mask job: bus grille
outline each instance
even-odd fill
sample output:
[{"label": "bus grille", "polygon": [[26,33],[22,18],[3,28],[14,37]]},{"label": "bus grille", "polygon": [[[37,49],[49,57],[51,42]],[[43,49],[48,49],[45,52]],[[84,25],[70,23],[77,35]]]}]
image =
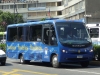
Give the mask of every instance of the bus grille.
[{"label": "bus grille", "polygon": [[67,58],[67,60],[76,60],[74,61],[81,60],[87,60],[89,58]]},{"label": "bus grille", "polygon": [[75,52],[71,52],[71,54],[86,54],[88,52],[79,52],[81,53]]}]

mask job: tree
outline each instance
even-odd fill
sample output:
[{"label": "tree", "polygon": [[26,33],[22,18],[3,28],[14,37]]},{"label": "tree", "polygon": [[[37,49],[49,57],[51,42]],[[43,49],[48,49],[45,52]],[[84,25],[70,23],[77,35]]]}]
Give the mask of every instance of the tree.
[{"label": "tree", "polygon": [[42,18],[41,21],[47,20],[46,19],[46,18]]},{"label": "tree", "polygon": [[[4,12],[0,10],[0,26],[1,30],[0,31],[2,30],[2,26],[4,28],[6,28],[6,26],[11,24],[18,23],[23,23],[24,22],[23,19],[22,15],[19,14],[15,14],[15,15],[12,13],[8,12]],[[4,29],[3,28],[3,30],[4,30]]]}]

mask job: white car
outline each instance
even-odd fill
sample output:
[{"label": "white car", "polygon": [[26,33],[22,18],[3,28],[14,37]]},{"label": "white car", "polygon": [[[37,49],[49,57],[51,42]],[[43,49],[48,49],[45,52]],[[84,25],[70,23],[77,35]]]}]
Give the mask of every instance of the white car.
[{"label": "white car", "polygon": [[6,54],[1,48],[0,50],[0,59],[1,65],[5,65],[6,63],[6,57],[7,59]]}]

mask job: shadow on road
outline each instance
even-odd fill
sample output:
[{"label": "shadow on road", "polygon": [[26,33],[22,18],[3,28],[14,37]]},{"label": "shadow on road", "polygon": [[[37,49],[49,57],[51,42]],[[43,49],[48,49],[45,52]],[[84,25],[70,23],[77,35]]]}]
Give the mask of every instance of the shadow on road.
[{"label": "shadow on road", "polygon": [[[100,66],[93,66],[89,65],[89,66],[85,68],[81,67],[81,65],[79,64],[61,64],[63,65],[59,68],[57,69],[81,69],[94,68],[100,68]],[[21,65],[26,65],[37,66],[48,67],[53,68],[51,64],[49,63],[44,63],[34,62],[30,62],[30,64],[23,64]],[[12,63],[21,64],[18,62],[14,62]]]},{"label": "shadow on road", "polygon": [[[45,63],[39,62],[31,62],[28,64],[21,64],[23,65],[27,65],[38,66],[51,67],[53,66],[49,63],[43,62]],[[20,62],[14,62],[12,63],[20,64]]]},{"label": "shadow on road", "polygon": [[0,66],[14,66],[10,63],[5,63],[7,64],[3,65],[0,64]]}]

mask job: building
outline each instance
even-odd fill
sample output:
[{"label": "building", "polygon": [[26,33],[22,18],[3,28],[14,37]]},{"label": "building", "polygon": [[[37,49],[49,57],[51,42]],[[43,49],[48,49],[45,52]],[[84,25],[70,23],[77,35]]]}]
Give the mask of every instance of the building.
[{"label": "building", "polygon": [[98,0],[0,0],[1,1],[0,6],[0,10],[12,12],[10,13],[19,13],[23,15],[24,20],[29,20],[36,19],[34,20],[38,19],[51,17],[56,18],[74,19],[78,19],[83,21],[87,23],[98,23],[100,20],[100,13],[99,15],[100,10],[99,5],[100,5],[100,1]]},{"label": "building", "polygon": [[[49,17],[59,17],[59,19],[62,15],[63,5],[62,4],[62,0],[50,0],[52,1],[44,0],[1,0],[0,6],[0,10],[12,12],[10,13],[15,13],[13,12],[18,13],[19,13],[23,15],[24,20],[39,19]],[[15,5],[16,8],[14,8]]]},{"label": "building", "polygon": [[100,4],[100,0],[63,0],[64,2],[64,11],[63,9],[62,13],[64,16],[64,18],[69,19],[78,19],[84,21],[86,23],[100,23],[100,10],[99,6]]}]

